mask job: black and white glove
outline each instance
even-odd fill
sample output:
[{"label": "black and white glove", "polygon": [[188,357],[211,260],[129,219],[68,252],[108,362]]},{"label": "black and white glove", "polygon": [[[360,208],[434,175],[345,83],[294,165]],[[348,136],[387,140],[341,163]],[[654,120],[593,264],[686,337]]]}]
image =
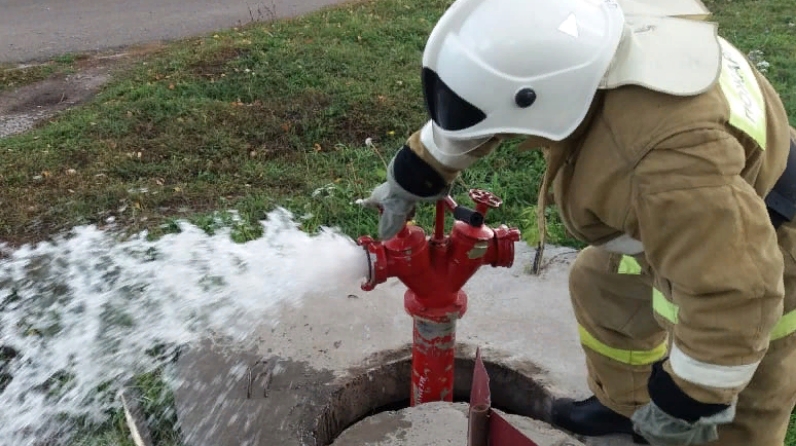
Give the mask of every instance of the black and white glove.
[{"label": "black and white glove", "polygon": [[357,201],[363,206],[379,209],[381,213],[378,231],[378,238],[385,241],[395,236],[405,224],[418,202],[435,202],[443,198],[448,194],[450,187],[444,180],[441,175],[413,152],[408,146],[404,146],[393,158],[388,165],[387,174],[387,181],[376,187],[368,198]]},{"label": "black and white glove", "polygon": [[735,405],[709,404],[703,403],[693,399],[682,391],[663,367],[663,361],[654,364],[648,387],[649,393],[652,401],[635,412],[631,418],[634,424],[634,430],[654,446],[680,446],[701,445],[718,439],[717,429],[718,425],[729,423],[735,418]]}]

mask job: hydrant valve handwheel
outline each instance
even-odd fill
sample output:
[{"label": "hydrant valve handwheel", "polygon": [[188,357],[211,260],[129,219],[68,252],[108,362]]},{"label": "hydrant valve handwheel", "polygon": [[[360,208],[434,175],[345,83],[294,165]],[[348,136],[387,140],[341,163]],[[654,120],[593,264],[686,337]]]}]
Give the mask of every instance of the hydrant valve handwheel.
[{"label": "hydrant valve handwheel", "polygon": [[496,209],[502,204],[502,200],[490,192],[476,189],[472,189],[469,193],[470,198],[476,203],[479,204],[484,205],[490,208]]},{"label": "hydrant valve handwheel", "polygon": [[[376,241],[366,235],[357,239],[368,257],[368,280],[361,285],[363,290],[370,291],[391,277],[396,277],[408,287],[404,297],[406,311],[414,318],[411,405],[434,401],[452,401],[453,395],[454,346],[456,322],[467,311],[467,294],[461,289],[481,266],[511,267],[514,259],[514,244],[520,240],[520,230],[502,225],[494,229],[484,226],[484,219],[488,210],[498,208],[503,201],[488,191],[473,189],[468,194],[475,204],[475,211],[459,205],[449,196],[437,202],[435,225],[432,236],[427,236],[423,229],[415,225],[405,225],[394,238],[384,241]],[[445,212],[453,214],[455,220],[450,235],[444,234]]]}]

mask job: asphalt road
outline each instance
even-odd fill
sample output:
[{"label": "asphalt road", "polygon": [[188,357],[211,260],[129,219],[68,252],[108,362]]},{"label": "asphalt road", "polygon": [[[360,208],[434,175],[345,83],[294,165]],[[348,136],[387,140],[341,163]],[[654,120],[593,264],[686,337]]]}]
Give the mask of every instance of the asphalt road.
[{"label": "asphalt road", "polygon": [[0,0],[0,62],[25,62],[48,59],[64,53],[113,49],[129,45],[192,36],[251,22],[253,18],[259,20],[302,14],[326,5],[337,3],[339,0]]}]

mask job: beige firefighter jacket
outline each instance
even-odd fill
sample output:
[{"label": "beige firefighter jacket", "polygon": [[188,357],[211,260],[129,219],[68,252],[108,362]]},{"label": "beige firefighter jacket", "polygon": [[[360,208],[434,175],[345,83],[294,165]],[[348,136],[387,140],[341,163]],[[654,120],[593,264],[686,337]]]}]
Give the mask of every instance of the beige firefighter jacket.
[{"label": "beige firefighter jacket", "polygon": [[[599,92],[584,123],[568,139],[558,142],[528,138],[519,149],[543,148],[547,162],[546,183],[542,188],[539,203],[546,203],[550,185],[553,199],[569,232],[581,241],[633,256],[655,277],[655,287],[665,296],[666,304],[677,308],[676,318],[657,318],[671,330],[670,357],[664,366],[689,396],[706,403],[729,403],[744,388],[767,349],[771,331],[785,311],[794,309],[794,301],[784,305],[783,258],[763,200],[784,170],[791,137],[796,137],[779,97],[767,80],[750,66],[759,89],[753,88],[755,82],[739,83],[734,71],[726,71],[710,90],[695,97],[675,97],[632,85]],[[459,172],[438,163],[420,141],[419,130],[408,139],[409,147],[451,182]],[[484,157],[511,135],[498,136],[472,154]],[[766,111],[762,120],[749,108],[756,104]],[[788,255],[796,254],[792,240],[783,247]]]}]

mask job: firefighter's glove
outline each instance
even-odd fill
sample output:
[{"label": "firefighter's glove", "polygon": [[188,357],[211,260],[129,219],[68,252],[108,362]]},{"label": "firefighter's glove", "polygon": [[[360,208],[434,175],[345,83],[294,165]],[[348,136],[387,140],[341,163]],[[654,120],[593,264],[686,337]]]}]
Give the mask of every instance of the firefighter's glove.
[{"label": "firefighter's glove", "polygon": [[381,213],[378,230],[378,238],[385,241],[395,236],[402,228],[414,210],[416,203],[421,202],[434,202],[448,195],[449,187],[440,175],[405,145],[389,163],[387,171],[387,181],[376,187],[368,198],[357,202],[363,206],[378,209]]},{"label": "firefighter's glove", "polygon": [[718,439],[717,429],[718,425],[731,423],[735,415],[735,405],[707,404],[694,400],[680,389],[662,366],[662,361],[654,364],[648,387],[652,401],[635,412],[631,418],[636,432],[643,437],[653,446],[680,446],[701,445]]}]

